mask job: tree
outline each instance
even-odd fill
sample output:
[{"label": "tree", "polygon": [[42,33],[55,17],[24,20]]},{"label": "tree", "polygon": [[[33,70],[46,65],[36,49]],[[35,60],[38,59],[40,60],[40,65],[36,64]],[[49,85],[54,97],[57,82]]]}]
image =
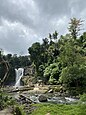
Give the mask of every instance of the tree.
[{"label": "tree", "polygon": [[49,42],[47,38],[43,39],[43,45],[47,47],[48,46],[48,42]]},{"label": "tree", "polygon": [[48,82],[54,84],[58,81],[60,73],[60,71],[57,63],[52,63],[54,64],[50,64],[50,66],[46,67],[46,69],[44,71],[44,77],[46,78],[46,82]]},{"label": "tree", "polygon": [[38,72],[39,65],[43,64],[42,63],[40,55],[41,57],[41,46],[39,42],[35,42],[37,43],[33,43],[31,47],[30,46],[28,50],[29,52],[31,61],[35,63],[34,64],[36,65],[36,69]]},{"label": "tree", "polygon": [[3,50],[1,48],[0,53],[0,64],[4,64],[5,66],[4,70],[5,69],[6,70],[4,75],[2,79],[1,80],[1,86],[5,84],[4,83],[8,76],[9,70],[9,62],[5,60],[2,53],[3,53]]},{"label": "tree", "polygon": [[78,88],[80,92],[83,92],[81,88],[81,86],[84,90],[85,89],[84,87],[86,84],[86,76],[85,78],[86,74],[85,76],[86,70],[86,60],[85,56],[82,55],[80,51],[81,51],[81,48],[76,40],[69,39],[65,44],[64,42],[64,46],[63,46],[58,59],[61,64],[62,68],[61,73],[59,80],[61,83],[65,84],[66,88],[69,89],[67,88],[71,89],[71,87],[75,87],[76,91],[77,89]]},{"label": "tree", "polygon": [[79,45],[82,49],[81,51],[82,55],[86,56],[86,32],[84,32],[83,35],[80,36],[80,39],[78,39]]},{"label": "tree", "polygon": [[86,91],[86,87],[85,89],[86,83],[86,67],[83,63],[83,65],[79,65],[79,66],[76,64],[72,65],[74,66],[68,66],[62,69],[61,76],[59,79],[60,82],[64,84],[65,84],[66,88],[70,90],[71,89],[73,88],[71,87],[75,87],[76,91],[78,89],[81,94],[83,91]]},{"label": "tree", "polygon": [[57,41],[58,34],[56,30],[53,34],[53,39]]},{"label": "tree", "polygon": [[73,18],[69,20],[71,20],[71,22],[69,24],[69,28],[68,29],[71,35],[75,40],[79,34],[80,29],[81,30],[80,26],[81,26],[83,21],[80,19]]},{"label": "tree", "polygon": [[64,43],[64,46],[62,46],[60,54],[58,59],[60,63],[61,63],[63,68],[67,66],[72,65],[76,62],[77,61],[74,61],[78,59],[76,57],[79,55],[78,52],[76,56],[76,47],[75,49],[74,44],[72,41],[66,41],[68,42]]}]

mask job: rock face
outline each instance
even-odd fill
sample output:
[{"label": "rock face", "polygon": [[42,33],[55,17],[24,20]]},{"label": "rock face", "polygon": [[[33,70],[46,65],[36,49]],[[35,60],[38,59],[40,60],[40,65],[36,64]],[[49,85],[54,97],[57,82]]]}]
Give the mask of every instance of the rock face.
[{"label": "rock face", "polygon": [[35,72],[35,68],[31,65],[32,66],[28,66],[24,68],[24,75],[27,76],[33,76]]},{"label": "rock face", "polygon": [[25,85],[32,85],[32,82],[34,78],[35,70],[34,66],[32,65],[24,67],[24,77],[23,75],[22,80],[24,84]]},{"label": "rock face", "polygon": [[40,95],[38,99],[40,102],[47,102],[47,97],[43,95]]}]

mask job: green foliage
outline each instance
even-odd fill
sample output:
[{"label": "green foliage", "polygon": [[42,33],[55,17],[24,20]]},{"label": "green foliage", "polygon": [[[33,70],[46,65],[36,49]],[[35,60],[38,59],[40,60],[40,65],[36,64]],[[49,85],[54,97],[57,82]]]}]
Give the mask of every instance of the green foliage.
[{"label": "green foliage", "polygon": [[75,45],[74,41],[70,40],[66,41],[66,42],[61,49],[61,54],[60,52],[59,60],[61,63],[63,67],[69,66],[74,64],[78,64],[82,63],[83,60],[81,54],[79,53],[78,46]]},{"label": "green foliage", "polygon": [[38,71],[39,71],[38,76],[39,74],[39,79],[45,80],[44,79],[43,75],[45,68],[45,66],[44,65],[40,65]]},{"label": "green foliage", "polygon": [[14,108],[13,114],[16,115],[26,115],[26,112],[25,114],[23,106],[15,105]]},{"label": "green foliage", "polygon": [[15,104],[15,101],[10,97],[2,91],[0,89],[0,110],[1,110],[7,107],[12,106]]},{"label": "green foliage", "polygon": [[57,64],[58,63],[52,63],[54,64],[50,64],[50,66],[46,67],[46,69],[44,71],[44,76],[48,81],[49,79],[49,83],[52,84],[56,84],[58,79],[59,79],[59,75],[60,73],[59,68]]},{"label": "green foliage", "polygon": [[86,105],[86,93],[82,94],[84,95],[80,95],[80,101],[84,102]]},{"label": "green foliage", "polygon": [[53,35],[49,34],[49,40],[48,38],[44,38],[43,41],[43,42],[41,45],[39,42],[33,43],[31,47],[28,49],[30,56],[31,61],[35,64],[36,68],[37,75],[36,76],[36,77],[41,76],[43,77],[44,70],[44,68],[43,71],[40,71],[41,65],[45,67],[42,67],[45,68],[51,64],[51,63],[55,62],[56,58],[54,57],[57,57],[58,53],[57,43],[54,41],[57,40],[58,33],[56,31],[52,34]]},{"label": "green foliage", "polygon": [[52,76],[50,76],[49,80],[49,84],[53,85],[56,84],[57,84],[57,80]]},{"label": "green foliage", "polygon": [[[59,80],[61,83],[65,84],[66,88],[69,89],[70,92],[74,86],[77,94],[78,94],[86,91],[85,87],[86,85],[86,60],[85,55],[82,55],[82,48],[79,43],[78,40],[74,39],[76,40],[73,39],[73,40],[69,37],[67,41],[64,42],[63,40],[63,44],[64,43],[62,46],[61,44],[61,49],[59,50],[61,50],[58,60],[61,66],[61,72]],[[62,44],[62,42],[60,43]],[[64,41],[64,38],[63,39]]]},{"label": "green foliage", "polygon": [[26,113],[24,111],[24,106],[19,105],[16,101],[17,100],[15,100],[7,94],[5,94],[3,90],[0,90],[0,110],[2,110],[6,108],[12,107],[13,114],[16,115],[26,115]]},{"label": "green foliage", "polygon": [[29,56],[12,56],[12,57],[8,59],[8,54],[5,58],[7,59],[5,60],[8,60],[11,67],[12,66],[14,68],[24,67],[30,65],[31,63],[29,59],[28,60]]},{"label": "green foliage", "polygon": [[32,46],[28,49],[30,56],[31,61],[36,65],[36,69],[38,72],[39,65],[43,64],[42,63],[41,58],[41,54],[40,56],[41,52],[41,46],[39,42],[35,42],[37,43],[32,44]]},{"label": "green foliage", "polygon": [[81,87],[85,88],[86,84],[86,76],[85,78],[86,74],[86,67],[84,66],[72,65],[74,66],[70,66],[66,67],[63,69],[62,70],[60,80],[59,78],[60,82],[61,82],[65,84],[66,84],[67,87],[79,87],[77,88]]}]

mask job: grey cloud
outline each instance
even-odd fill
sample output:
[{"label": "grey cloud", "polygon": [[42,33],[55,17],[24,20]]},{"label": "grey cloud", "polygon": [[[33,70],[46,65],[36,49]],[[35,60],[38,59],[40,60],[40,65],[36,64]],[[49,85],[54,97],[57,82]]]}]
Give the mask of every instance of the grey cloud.
[{"label": "grey cloud", "polygon": [[[84,9],[86,9],[86,1],[85,0],[81,1],[83,0],[72,0],[70,6],[73,10],[74,9],[75,14],[79,16],[80,16],[80,15],[82,11],[83,13]],[[84,12],[84,13],[85,13],[86,12]]]},{"label": "grey cloud", "polygon": [[[22,3],[21,0],[16,1],[18,0],[0,0],[1,4],[0,5],[0,17],[3,17],[13,22],[20,22],[26,25],[28,25],[28,27],[33,27],[34,26],[33,23],[33,19],[36,11],[33,7],[33,5],[31,5],[31,2],[27,2],[26,0],[22,0]],[[30,1],[32,0],[28,0]]]},{"label": "grey cloud", "polygon": [[[42,27],[46,30],[45,33],[49,33],[49,31],[57,30],[62,34],[63,34],[67,31],[68,23],[71,20],[69,19],[73,17],[80,18],[84,18],[85,16],[85,9],[86,1],[78,0],[49,0],[47,3],[46,0],[40,1],[42,0],[36,0],[36,1],[34,0],[36,3],[40,11],[40,16],[39,25],[41,25],[41,27]],[[56,24],[60,21],[58,20],[62,20],[62,23]],[[38,30],[40,31],[41,34],[42,32],[42,30],[45,31],[42,29]],[[52,24],[54,21],[54,27]],[[65,19],[63,18],[66,17]],[[43,23],[40,23],[41,22]]]},{"label": "grey cloud", "polygon": [[[55,16],[55,17],[58,16],[59,17],[61,15],[68,15],[70,13],[71,9],[69,6],[70,6],[70,0],[49,0],[47,3],[46,0],[43,0],[41,3],[41,0],[36,0],[36,2],[36,3],[41,11],[42,12],[48,16],[52,17]],[[34,0],[34,1],[35,1],[35,0]]]},{"label": "grey cloud", "polygon": [[[37,6],[38,6],[40,12],[39,13],[40,16],[39,17],[37,21],[38,22],[36,28],[37,28],[36,30],[37,30],[37,33],[40,34],[44,37],[45,35],[48,35],[48,33],[53,32],[53,31],[58,30],[59,33],[61,33],[61,34],[64,33],[67,27],[65,26],[64,25],[67,25],[69,23],[67,22],[69,20],[69,18],[71,16],[71,7],[70,7],[71,2],[69,0],[60,0],[60,1],[59,0],[50,0],[46,2],[46,0],[41,1],[41,0],[36,0],[36,1],[34,0],[35,3],[36,3]],[[62,24],[60,23],[60,25],[59,24],[57,24],[59,22],[59,20],[62,20],[63,21]],[[63,18],[66,17],[66,20]],[[63,29],[64,26],[65,28]],[[63,25],[63,23],[65,24]],[[62,25],[63,25],[63,28]],[[62,31],[61,31],[62,28]],[[55,24],[55,23],[57,23]],[[39,28],[39,27],[41,27]],[[54,23],[53,22],[54,22]]]},{"label": "grey cloud", "polygon": [[0,48],[3,48],[5,51],[13,53],[17,53],[24,52],[25,55],[27,52],[28,47],[31,46],[32,43],[36,41],[41,41],[42,39],[43,38],[48,36],[48,33],[51,33],[55,31],[56,30],[61,34],[66,34],[69,20],[73,17],[81,18],[85,20],[86,18],[86,7],[85,9],[86,1],[84,0],[85,1],[79,0],[43,0],[0,0]]},{"label": "grey cloud", "polygon": [[[0,48],[3,48],[5,51],[10,52],[14,54],[16,53],[19,54],[22,52],[23,54],[27,54],[27,50],[30,45],[31,45],[33,41],[36,41],[32,39],[31,41],[31,38],[34,36],[28,34],[30,33],[32,34],[33,32],[25,27],[25,26],[18,23],[13,23],[6,21],[8,20],[3,20],[3,24],[4,25],[0,26],[0,42],[1,40],[0,44]],[[29,38],[27,37],[30,37],[30,40]]]}]

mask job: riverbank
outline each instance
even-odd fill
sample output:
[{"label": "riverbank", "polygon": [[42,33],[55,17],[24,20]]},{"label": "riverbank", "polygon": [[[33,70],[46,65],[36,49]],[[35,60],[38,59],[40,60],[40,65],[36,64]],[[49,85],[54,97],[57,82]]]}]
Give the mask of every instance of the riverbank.
[{"label": "riverbank", "polygon": [[75,104],[70,105],[60,104],[34,104],[36,105],[32,105],[38,107],[29,115],[86,115],[86,105],[82,104],[81,105]]}]

